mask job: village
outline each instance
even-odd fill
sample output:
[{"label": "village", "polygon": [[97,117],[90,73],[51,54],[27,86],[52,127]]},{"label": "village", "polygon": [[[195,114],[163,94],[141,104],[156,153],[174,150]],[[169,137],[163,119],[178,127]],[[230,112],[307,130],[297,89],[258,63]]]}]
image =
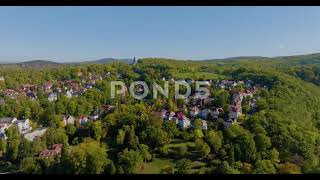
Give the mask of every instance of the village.
[{"label": "village", "polygon": [[[244,98],[250,98],[249,105],[253,111],[256,107],[256,100],[254,96],[258,88],[262,87],[261,85],[257,85],[249,80],[242,81],[228,80],[206,80],[208,86],[213,86],[219,89],[227,90],[232,95],[232,99],[226,112],[222,107],[214,107],[212,103],[215,99],[211,97],[203,99],[199,97],[201,92],[197,92],[183,100],[185,105],[176,112],[164,109],[159,112],[157,112],[160,120],[167,121],[173,121],[181,129],[194,128],[193,122],[196,120],[201,120],[202,124],[202,130],[205,131],[208,129],[208,124],[219,120],[223,122],[224,128],[228,128],[233,124],[242,124],[238,121],[242,114],[242,102]],[[112,75],[109,71],[105,76],[89,74],[86,82],[84,78],[80,83],[73,80],[59,81],[54,84],[50,82],[45,83],[40,87],[47,95],[48,101],[53,102],[57,100],[59,95],[64,94],[67,98],[78,97],[88,90],[93,88],[96,82]],[[0,138],[6,139],[5,130],[13,125],[17,125],[19,128],[19,133],[24,136],[27,140],[31,141],[44,135],[47,129],[47,128],[42,127],[32,130],[29,119],[19,120],[16,117],[6,118],[0,118]],[[77,124],[77,127],[81,128],[85,128],[87,122],[98,120],[103,112],[111,112],[115,106],[109,105],[102,105],[101,108],[90,114],[90,116],[82,115],[77,118],[71,115],[65,115],[61,116],[61,121],[64,126],[71,124]],[[38,85],[24,84],[18,90],[8,89],[2,91],[3,95],[13,98],[24,95],[30,98],[30,100],[35,100],[37,96]],[[40,157],[45,157],[54,156],[60,153],[62,145],[58,144],[52,147],[52,151],[47,149],[40,153]],[[191,84],[195,82],[194,80],[189,78],[190,79],[180,79],[177,81],[182,81],[186,83]],[[245,88],[243,91],[237,90],[235,87],[240,85]],[[141,88],[137,88],[136,93],[141,93]],[[176,80],[172,78],[169,82],[173,82]],[[2,99],[2,104],[6,103]],[[227,115],[221,116],[227,112]]]},{"label": "village", "polygon": [[[229,128],[231,125],[236,123],[240,124],[242,123],[237,121],[242,115],[242,102],[244,98],[250,98],[249,105],[253,112],[256,107],[256,99],[254,99],[254,95],[256,92],[258,87],[251,84],[254,82],[247,80],[249,81],[218,80],[214,82],[210,80],[206,81],[209,86],[212,85],[221,89],[226,89],[232,94],[232,98],[231,103],[228,107],[228,115],[224,117],[220,116],[225,113],[223,107],[214,107],[213,104],[214,98],[209,97],[204,99],[200,98],[199,94],[202,92],[196,92],[191,96],[185,99],[185,105],[176,112],[168,110],[163,109],[160,113],[160,117],[165,121],[172,121],[176,122],[177,126],[182,129],[191,128],[195,126],[191,122],[197,119],[202,121],[202,130],[206,131],[208,128],[208,121],[217,121],[220,117],[224,119],[222,122],[225,128]],[[245,89],[244,91],[240,91],[233,88],[239,85],[244,85]],[[188,83],[193,83],[194,81],[192,79],[182,80]],[[260,85],[257,86],[261,87]]]}]

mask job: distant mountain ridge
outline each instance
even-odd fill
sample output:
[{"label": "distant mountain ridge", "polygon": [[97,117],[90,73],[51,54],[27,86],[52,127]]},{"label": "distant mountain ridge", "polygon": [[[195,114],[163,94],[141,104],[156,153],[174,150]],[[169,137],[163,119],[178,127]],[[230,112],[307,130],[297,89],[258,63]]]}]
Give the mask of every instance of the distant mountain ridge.
[{"label": "distant mountain ridge", "polygon": [[15,63],[15,64],[19,64],[32,65],[56,65],[60,63],[58,63],[53,61],[45,60],[31,60],[33,61],[28,61],[19,63]]},{"label": "distant mountain ridge", "polygon": [[82,64],[106,64],[118,61],[119,62],[128,63],[128,64],[132,63],[133,59],[122,59],[108,58],[105,58],[101,59],[92,61],[88,61],[80,62]]},{"label": "distant mountain ridge", "polygon": [[130,64],[133,62],[133,59],[124,59],[108,58],[104,58],[102,59],[90,61],[76,62],[62,62],[64,63],[58,62],[47,60],[34,60],[22,62],[12,63],[0,63],[0,65],[24,65],[28,66],[39,65],[57,65],[74,64],[108,64],[114,62],[121,62],[125,63]]},{"label": "distant mountain ridge", "polygon": [[[104,58],[102,59],[94,60],[90,61],[74,62],[62,62],[64,63],[47,60],[34,60],[22,62],[14,63],[1,63],[0,61],[0,65],[31,65],[29,66],[36,65],[60,65],[75,64],[73,65],[82,64],[108,64],[114,62],[121,62],[129,64],[133,64],[133,59],[127,58],[123,59],[113,58]],[[274,59],[281,60],[293,59],[306,60],[320,60],[320,53],[313,53],[311,54],[294,55],[286,56],[267,57],[261,56],[242,56],[226,58],[217,59],[213,59],[193,60],[189,60],[192,61],[206,62],[217,61],[228,61],[249,60],[276,60]],[[149,58],[144,58],[147,59]],[[162,59],[164,58],[159,58]]]}]

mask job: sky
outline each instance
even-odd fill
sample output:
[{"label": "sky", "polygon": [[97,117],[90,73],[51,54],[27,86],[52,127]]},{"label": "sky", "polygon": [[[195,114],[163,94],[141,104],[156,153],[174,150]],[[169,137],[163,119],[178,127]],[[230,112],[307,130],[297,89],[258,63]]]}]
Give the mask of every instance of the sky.
[{"label": "sky", "polygon": [[320,7],[247,7],[243,6],[235,7],[203,7],[199,6],[193,7],[170,7],[166,6],[156,7],[137,6],[125,7],[57,7],[0,7],[0,62],[17,62],[40,59],[61,62],[72,62],[88,60],[95,60],[105,58],[134,58],[156,57],[197,60],[243,56],[279,56],[314,53],[320,52]]}]

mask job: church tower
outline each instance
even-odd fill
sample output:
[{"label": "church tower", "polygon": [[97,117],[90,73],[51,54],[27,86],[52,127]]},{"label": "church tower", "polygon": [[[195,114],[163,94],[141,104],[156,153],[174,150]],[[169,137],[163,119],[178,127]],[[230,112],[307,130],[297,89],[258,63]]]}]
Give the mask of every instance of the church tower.
[{"label": "church tower", "polygon": [[132,65],[135,65],[137,62],[137,60],[135,56],[134,56],[133,60]]}]

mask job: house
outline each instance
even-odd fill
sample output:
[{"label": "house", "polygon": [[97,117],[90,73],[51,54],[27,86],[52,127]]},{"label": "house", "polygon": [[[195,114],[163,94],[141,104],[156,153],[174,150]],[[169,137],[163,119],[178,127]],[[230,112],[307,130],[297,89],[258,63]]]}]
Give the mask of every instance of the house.
[{"label": "house", "polygon": [[208,119],[208,115],[213,113],[212,112],[210,109],[204,109],[200,112],[199,116],[203,119]]},{"label": "house", "polygon": [[5,133],[5,129],[6,129],[12,126],[15,121],[17,121],[17,119],[15,118],[0,118],[0,138],[8,139],[7,138]]},{"label": "house", "polygon": [[22,84],[20,89],[26,93],[30,92],[31,91],[37,91],[38,90],[38,86],[35,84],[23,84],[23,86]]},{"label": "house", "polygon": [[4,138],[5,139],[7,138],[5,134],[5,130],[13,125],[17,125],[18,129],[20,134],[24,134],[28,132],[32,129],[29,123],[29,119],[21,120],[17,120],[17,118],[12,118],[8,117],[10,118],[0,118],[0,138]]},{"label": "house", "polygon": [[79,91],[74,93],[73,96],[76,96],[77,92],[78,93],[77,97],[78,96],[83,94],[88,91],[87,90],[86,88],[80,88]]},{"label": "house", "polygon": [[191,124],[190,120],[180,111],[181,112],[177,112],[176,114],[177,118],[178,122],[177,120],[177,125],[181,128],[186,128],[190,126]]},{"label": "house", "polygon": [[186,81],[187,83],[191,84],[195,82],[193,79],[189,78],[187,78]]},{"label": "house", "polygon": [[105,75],[105,77],[110,77],[112,75],[111,72],[107,72]]},{"label": "house", "polygon": [[37,98],[35,94],[36,93],[31,92],[27,92],[29,93],[26,93],[26,97],[27,96],[31,99],[33,100]]},{"label": "house", "polygon": [[92,112],[89,118],[91,119],[89,120],[97,120],[99,118],[100,114],[100,109],[96,109],[96,110]]},{"label": "house", "polygon": [[189,119],[188,118],[184,116],[182,119],[178,119],[178,126],[183,129],[186,128],[190,127],[191,123]]},{"label": "house", "polygon": [[204,85],[211,86],[211,79],[210,81],[206,80],[208,81],[203,81]]},{"label": "house", "polygon": [[172,111],[162,110],[160,113],[161,118],[164,120],[169,120],[169,121],[173,119],[175,117],[176,113]]},{"label": "house", "polygon": [[89,119],[90,117],[90,120],[97,120],[99,117],[100,116],[96,114],[94,115],[90,115]]},{"label": "house", "polygon": [[5,104],[5,100],[2,98],[0,98],[0,106]]},{"label": "house", "polygon": [[167,111],[165,115],[165,119],[168,120],[172,120],[173,118],[174,116],[175,118],[176,113],[172,111]]},{"label": "house", "polygon": [[62,93],[62,89],[60,87],[56,87],[55,92],[60,93]]},{"label": "house", "polygon": [[168,112],[167,112],[169,116],[168,115],[168,120],[173,120],[174,116],[175,118],[176,113],[172,111]]},{"label": "house", "polygon": [[31,128],[33,127],[31,127],[29,119],[25,119],[23,120],[17,120],[13,123],[16,124],[18,127],[20,135],[21,134],[25,134],[33,129]]},{"label": "house", "polygon": [[182,83],[186,84],[187,83],[185,79],[181,79],[177,80],[178,83]]},{"label": "house", "polygon": [[62,121],[63,121],[65,125],[70,124],[74,124],[75,120],[73,116],[67,115],[66,116],[62,116]]},{"label": "house", "polygon": [[212,111],[212,115],[214,119],[218,119],[218,118],[220,114],[220,110],[219,112],[218,108],[216,108]]},{"label": "house", "polygon": [[89,119],[85,116],[84,115],[80,116],[79,120],[79,124],[82,126],[86,125],[86,124],[88,120]]},{"label": "house", "polygon": [[48,92],[50,92],[53,85],[53,84],[49,82],[45,82],[47,83],[44,83],[42,87],[43,91]]},{"label": "house", "polygon": [[73,97],[73,90],[71,89],[69,90],[67,90],[66,95],[67,98],[69,98]]},{"label": "house", "polygon": [[241,113],[241,108],[239,106],[231,105],[229,109],[229,118],[234,119],[238,119],[240,117]]},{"label": "house", "polygon": [[185,116],[183,113],[183,112],[180,111],[176,113],[176,118],[177,116],[178,120],[182,120]]},{"label": "house", "polygon": [[47,128],[39,128],[41,129],[37,129],[32,132],[31,132],[24,134],[24,138],[25,138],[30,141],[33,141],[37,138],[39,138],[43,136],[47,130]]},{"label": "house", "polygon": [[206,99],[201,99],[201,105],[204,106],[211,106],[213,103],[214,98],[204,98]]},{"label": "house", "polygon": [[207,121],[203,120],[202,121],[202,130],[206,131],[208,128]]},{"label": "house", "polygon": [[92,89],[94,85],[95,84],[90,83],[86,83],[85,86],[86,89]]},{"label": "house", "polygon": [[12,89],[5,89],[7,90],[3,90],[2,92],[4,96],[7,96],[14,99],[20,95],[19,92],[16,91]]},{"label": "house", "polygon": [[197,106],[193,106],[191,109],[190,114],[191,117],[196,117],[199,113],[199,108]]},{"label": "house", "polygon": [[221,83],[217,85],[218,87],[219,88],[224,89],[225,87],[226,86],[222,83]]},{"label": "house", "polygon": [[230,119],[226,119],[223,123],[224,125],[224,128],[229,128],[233,123],[234,125],[234,120],[233,120],[229,118]]},{"label": "house", "polygon": [[48,97],[48,100],[51,102],[56,101],[58,98],[58,94],[55,92],[51,92]]},{"label": "house", "polygon": [[50,150],[47,149],[45,151],[44,149],[41,153],[40,151],[39,157],[44,158],[54,157],[55,156],[61,153],[63,145],[64,144],[55,144],[53,145],[52,146]]},{"label": "house", "polygon": [[108,113],[112,111],[113,109],[114,111],[115,106],[109,105],[103,104],[105,105],[102,105],[100,109],[101,109],[101,112]]},{"label": "house", "polygon": [[160,117],[164,120],[168,119],[167,118],[167,110],[161,110],[160,115]]}]

